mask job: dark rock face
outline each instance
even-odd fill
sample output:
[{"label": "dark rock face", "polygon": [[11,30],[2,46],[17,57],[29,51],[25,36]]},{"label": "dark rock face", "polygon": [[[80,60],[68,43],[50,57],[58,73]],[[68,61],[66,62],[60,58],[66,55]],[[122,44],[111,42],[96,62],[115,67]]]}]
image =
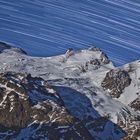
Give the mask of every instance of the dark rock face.
[{"label": "dark rock face", "polygon": [[138,98],[134,100],[134,101],[129,104],[129,106],[137,111],[140,111],[140,97],[138,97]]},{"label": "dark rock face", "polygon": [[134,132],[129,135],[129,136],[122,138],[122,140],[139,140],[140,134],[140,129],[135,129]]},{"label": "dark rock face", "polygon": [[107,64],[111,62],[110,61],[107,55],[103,52],[102,53],[100,57],[100,59],[103,64]]},{"label": "dark rock face", "polygon": [[112,70],[110,70],[106,75],[106,76],[103,81],[101,85],[105,90],[109,90],[110,95],[114,98],[119,98],[125,88],[126,87],[130,85],[131,81],[131,79],[129,75],[126,71],[118,69],[114,70],[116,69]]},{"label": "dark rock face", "polygon": [[69,48],[66,53],[65,56],[66,54],[66,59],[67,59],[74,54],[74,52],[73,48]]},{"label": "dark rock face", "polygon": [[1,73],[0,76],[0,139],[6,140],[7,139],[16,139],[14,140],[25,139],[29,140],[34,139],[34,140],[38,139],[61,140],[59,139],[69,140],[73,139],[74,140],[95,140],[88,131],[80,121],[71,115],[65,107],[63,101],[60,97],[59,94],[54,91],[52,87],[47,84],[47,82],[40,78],[36,77],[33,78],[30,74],[24,74],[18,73],[9,72],[5,73]]}]

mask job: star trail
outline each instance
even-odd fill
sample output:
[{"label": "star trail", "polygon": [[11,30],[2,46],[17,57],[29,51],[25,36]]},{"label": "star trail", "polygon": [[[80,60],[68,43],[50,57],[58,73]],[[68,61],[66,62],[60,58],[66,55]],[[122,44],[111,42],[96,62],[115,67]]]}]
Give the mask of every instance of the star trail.
[{"label": "star trail", "polygon": [[77,50],[94,46],[99,47],[106,52],[116,65],[121,65],[127,63],[136,59],[140,59],[140,0],[0,0],[0,41],[8,42],[24,49],[29,55],[36,56],[52,56],[65,53],[68,48],[73,48]]}]

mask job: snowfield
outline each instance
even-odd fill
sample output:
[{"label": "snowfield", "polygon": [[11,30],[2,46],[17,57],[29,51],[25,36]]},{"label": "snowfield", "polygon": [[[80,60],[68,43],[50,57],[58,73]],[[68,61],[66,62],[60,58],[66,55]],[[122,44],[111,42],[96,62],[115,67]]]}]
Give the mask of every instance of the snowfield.
[{"label": "snowfield", "polygon": [[[63,100],[67,109],[71,112],[70,113],[84,122],[87,118],[86,126],[96,138],[107,139],[110,135],[113,140],[118,140],[126,134],[122,130],[116,134],[114,131],[116,129],[114,123],[119,125],[119,119],[125,123],[124,130],[128,124],[130,128],[135,127],[135,123],[129,125],[129,119],[135,117],[140,116],[140,112],[133,109],[128,105],[136,99],[139,98],[140,91],[139,90],[140,83],[139,80],[140,79],[139,74],[140,73],[139,60],[118,68],[113,65],[112,61],[108,61],[107,65],[102,57],[104,53],[100,50],[92,49],[90,48],[79,51],[69,50],[63,55],[56,56],[52,57],[33,57],[14,51],[17,49],[7,49],[3,51],[0,55],[0,71],[3,72],[8,71],[12,71],[24,73],[31,73],[32,76],[36,76],[41,77],[48,81],[48,83],[54,87],[54,88],[59,94]],[[111,90],[105,90],[101,85],[101,84],[105,77],[107,72],[109,72],[111,69],[118,70],[119,68],[127,70],[132,80],[130,85],[124,89],[122,93],[119,98],[112,98],[109,94]],[[110,122],[107,122],[103,128],[104,131],[99,133],[95,130],[89,127],[91,123],[88,118],[90,116],[96,120],[98,118],[102,116],[107,116],[110,120]],[[54,92],[52,89],[48,89],[49,93]],[[34,94],[32,98],[36,98]],[[35,106],[38,108],[40,106]],[[131,65],[131,72],[130,70]]]}]

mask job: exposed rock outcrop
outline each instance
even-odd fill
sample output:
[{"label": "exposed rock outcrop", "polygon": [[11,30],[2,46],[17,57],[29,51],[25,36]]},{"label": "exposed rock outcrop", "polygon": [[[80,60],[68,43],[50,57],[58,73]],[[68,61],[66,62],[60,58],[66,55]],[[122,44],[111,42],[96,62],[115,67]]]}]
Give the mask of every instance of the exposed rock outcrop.
[{"label": "exposed rock outcrop", "polygon": [[102,53],[100,57],[100,59],[103,64],[107,64],[111,62],[110,61],[107,55],[103,52]]},{"label": "exposed rock outcrop", "polygon": [[137,111],[140,111],[140,95],[139,97],[134,100],[134,101],[129,104],[129,106]]},{"label": "exposed rock outcrop", "polygon": [[120,96],[125,88],[130,85],[131,81],[131,79],[129,75],[126,71],[119,69],[113,69],[109,71],[106,75],[102,83],[101,84],[101,85],[104,89],[109,91],[110,95],[114,98],[116,98],[120,97]]},{"label": "exposed rock outcrop", "polygon": [[[0,138],[4,140],[9,139],[24,139],[26,136],[26,139],[43,139],[58,140],[62,139],[67,140],[73,139],[74,140],[95,140],[88,131],[80,121],[76,118],[71,115],[65,107],[63,101],[60,97],[58,93],[56,93],[51,86],[47,84],[48,83],[41,78],[33,77],[29,74],[24,74],[18,73],[8,72],[6,73],[1,73],[0,76],[0,133]],[[28,131],[28,133],[25,132]]]},{"label": "exposed rock outcrop", "polygon": [[87,50],[92,51],[101,51],[101,49],[97,47],[93,46],[95,47],[91,47]]}]

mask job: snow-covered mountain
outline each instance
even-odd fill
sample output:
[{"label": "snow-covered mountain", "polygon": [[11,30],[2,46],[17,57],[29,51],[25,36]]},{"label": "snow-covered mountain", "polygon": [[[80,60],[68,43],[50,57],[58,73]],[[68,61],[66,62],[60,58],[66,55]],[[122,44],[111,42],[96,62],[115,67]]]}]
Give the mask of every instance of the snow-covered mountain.
[{"label": "snow-covered mountain", "polygon": [[65,53],[67,49],[72,47],[77,50],[90,47],[92,45],[98,46],[104,50],[115,64],[120,66],[129,62],[135,59],[139,59],[140,53],[140,0],[0,0],[0,40],[2,41],[11,43],[21,47],[29,54],[35,56],[49,56],[61,54]]},{"label": "snow-covered mountain", "polygon": [[34,78],[29,74],[24,74],[18,73],[8,72],[0,74],[0,92],[1,90],[0,97],[0,139],[3,140],[22,140],[20,139],[28,140],[32,139],[47,140],[73,139],[77,140],[84,139],[95,140],[88,131],[80,121],[76,118],[71,115],[64,106],[63,102],[59,95],[43,79],[35,77]]},{"label": "snow-covered mountain", "polygon": [[[50,103],[49,99],[51,103],[55,101],[52,106],[56,106],[61,110],[56,111],[56,115],[61,116],[62,108],[66,108],[65,113],[69,116],[76,118],[84,130],[80,130],[80,139],[87,140],[93,137],[92,139],[101,140],[119,140],[126,135],[128,140],[130,136],[132,140],[140,139],[139,133],[140,129],[140,114],[139,101],[140,93],[139,89],[140,83],[140,62],[136,61],[125,65],[121,67],[115,67],[112,62],[108,57],[101,49],[94,47],[88,49],[77,51],[70,48],[64,55],[49,57],[32,57],[20,52],[16,49],[5,49],[0,55],[0,70],[2,78],[6,78],[10,83],[15,82],[25,88],[30,94],[24,93],[26,94],[21,96],[27,96],[28,99],[31,99],[32,104],[27,108],[40,108],[34,111],[34,117],[27,123],[15,123],[22,128],[21,131],[18,131],[18,136],[28,139],[29,138],[22,136],[26,133],[27,136],[36,136],[38,133],[33,131],[29,124],[34,121],[38,121],[43,124],[44,129],[46,138],[47,140],[47,133],[48,131],[45,120],[43,110],[46,105]],[[9,87],[4,84],[1,84],[1,89],[5,88],[7,92],[3,91],[0,100],[3,111],[5,106],[8,106],[9,110],[8,114],[12,105],[13,100],[17,99],[13,97],[20,96],[20,91],[14,90],[15,94],[10,99]],[[46,80],[49,85],[51,85],[51,89],[46,89],[51,95],[53,91],[53,98],[41,96],[43,92],[42,86],[34,77],[40,77]],[[23,74],[26,75],[25,73],[29,73],[33,76],[27,80],[17,80],[16,77]],[[10,79],[6,76],[8,71],[13,71],[15,76],[10,75]],[[1,119],[1,124],[4,124],[8,127],[12,126]],[[8,118],[16,117],[14,113]],[[27,118],[33,116],[27,113]],[[39,119],[41,114],[41,120],[36,119],[36,115]],[[87,137],[82,134],[86,131]],[[73,139],[78,140],[79,138],[75,136]],[[67,116],[63,121],[67,121]],[[74,133],[78,132],[75,128]],[[39,137],[42,132],[39,131]],[[71,124],[75,125],[75,121]],[[7,134],[10,130],[3,134]],[[55,137],[55,140],[60,138]],[[15,124],[14,121],[10,123]],[[20,112],[21,108],[17,111]],[[2,131],[0,134],[3,136]],[[28,123],[29,127],[26,127]],[[63,137],[62,139],[67,139]],[[24,81],[22,85],[22,81]],[[33,92],[29,91],[33,90]]]}]

